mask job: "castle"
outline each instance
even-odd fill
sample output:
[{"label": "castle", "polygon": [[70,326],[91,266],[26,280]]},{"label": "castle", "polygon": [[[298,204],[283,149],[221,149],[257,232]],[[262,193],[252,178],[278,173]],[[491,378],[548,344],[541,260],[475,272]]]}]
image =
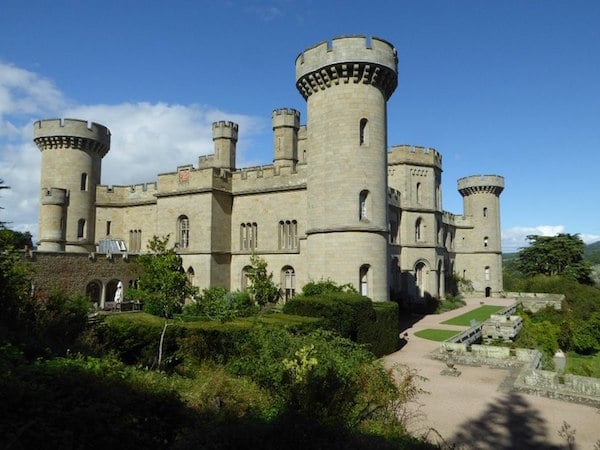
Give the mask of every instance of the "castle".
[{"label": "castle", "polygon": [[[307,103],[307,125],[301,125],[300,115],[295,109],[276,109],[272,115],[274,143],[273,165],[245,168],[236,168],[237,124],[225,121],[213,123],[214,154],[200,157],[196,168],[192,163],[158,175],[156,181],[132,186],[101,186],[101,162],[110,149],[110,131],[102,125],[74,119],[41,120],[34,124],[34,140],[42,154],[39,237],[38,252],[135,254],[146,251],[146,242],[154,235],[170,235],[192,284],[200,288],[221,286],[231,290],[242,289],[247,285],[246,273],[252,253],[264,258],[287,299],[309,282],[328,278],[340,284],[348,283],[375,301],[445,296],[449,280],[454,274],[470,281],[475,292],[490,296],[502,290],[499,196],[504,186],[504,178],[496,175],[470,176],[457,181],[464,202],[462,216],[443,211],[441,193],[442,155],[433,149],[406,145],[387,147],[387,103],[398,84],[396,48],[382,39],[351,36],[325,41],[305,50],[296,59],[296,87]],[[90,279],[85,291],[101,304],[110,299],[109,280]],[[121,280],[126,287],[135,280]]]}]

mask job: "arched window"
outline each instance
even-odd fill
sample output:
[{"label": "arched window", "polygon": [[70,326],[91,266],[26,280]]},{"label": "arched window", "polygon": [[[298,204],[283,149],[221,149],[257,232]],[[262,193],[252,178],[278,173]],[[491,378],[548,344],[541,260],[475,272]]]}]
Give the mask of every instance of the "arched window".
[{"label": "arched window", "polygon": [[416,220],[415,227],[415,241],[418,242],[422,240],[422,220],[423,219],[419,218]]},{"label": "arched window", "polygon": [[368,202],[369,192],[368,190],[364,190],[360,192],[359,197],[359,219],[362,220],[367,220],[368,218]]},{"label": "arched window", "polygon": [[359,278],[360,294],[364,296],[368,296],[369,294],[369,284],[368,286],[369,270],[370,266],[368,265],[363,265],[360,267],[359,274]]},{"label": "arched window", "polygon": [[368,121],[366,118],[362,118],[359,123],[359,143],[361,146],[364,145],[368,145]]},{"label": "arched window", "polygon": [[85,236],[85,228],[86,222],[84,218],[78,220],[77,229],[77,238],[84,238]]},{"label": "arched window", "polygon": [[178,242],[179,248],[189,248],[189,235],[190,229],[188,216],[183,215],[178,218],[177,228],[178,226],[177,234],[178,238]]},{"label": "arched window", "polygon": [[129,233],[129,251],[132,253],[139,253],[141,249],[141,230],[130,230]]},{"label": "arched window", "polygon": [[298,247],[297,226],[297,220],[283,220],[279,222],[278,236],[279,238],[279,249],[295,249]]},{"label": "arched window", "polygon": [[290,266],[286,266],[282,268],[281,275],[281,283],[284,295],[285,302],[286,301],[294,297],[295,293],[295,270]]},{"label": "arched window", "polygon": [[490,267],[488,266],[486,266],[484,270],[485,281],[489,281],[490,279]]},{"label": "arched window", "polygon": [[483,217],[487,217],[488,213],[488,209],[489,208],[485,207],[483,209]]},{"label": "arched window", "polygon": [[189,285],[194,286],[194,282],[195,272],[192,266],[191,266],[187,269],[186,274],[187,280],[189,284]]},{"label": "arched window", "polygon": [[416,203],[421,203],[421,184],[419,181],[417,184],[416,182],[416,187],[415,191],[416,197]]},{"label": "arched window", "polygon": [[80,190],[83,191],[87,191],[87,173],[82,173],[81,175],[80,186]]},{"label": "arched window", "polygon": [[246,290],[251,285],[251,281],[248,275],[253,266],[247,266],[243,267],[241,274],[241,284],[240,286],[241,290]]},{"label": "arched window", "polygon": [[257,223],[253,222],[254,223],[242,223],[240,226],[240,250],[253,250],[257,248]]},{"label": "arched window", "polygon": [[483,239],[483,245],[484,247],[488,247],[488,238],[486,235]]}]

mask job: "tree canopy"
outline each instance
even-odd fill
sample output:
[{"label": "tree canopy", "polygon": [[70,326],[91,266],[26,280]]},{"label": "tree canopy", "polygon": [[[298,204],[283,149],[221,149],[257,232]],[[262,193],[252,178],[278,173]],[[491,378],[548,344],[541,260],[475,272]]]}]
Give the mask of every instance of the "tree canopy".
[{"label": "tree canopy", "polygon": [[561,233],[555,236],[544,236],[532,235],[526,236],[531,245],[518,252],[518,269],[526,275],[531,276],[539,274],[549,276],[560,275],[585,284],[591,284],[591,265],[584,258],[584,251],[585,245],[578,234]]},{"label": "tree canopy", "polygon": [[139,280],[137,289],[128,290],[128,295],[144,300],[146,310],[152,314],[169,318],[175,313],[180,311],[185,299],[195,293],[195,289],[189,284],[187,277],[182,267],[182,260],[173,248],[167,248],[170,235],[161,237],[155,236],[148,243],[149,254],[140,255],[137,260],[144,270]]}]

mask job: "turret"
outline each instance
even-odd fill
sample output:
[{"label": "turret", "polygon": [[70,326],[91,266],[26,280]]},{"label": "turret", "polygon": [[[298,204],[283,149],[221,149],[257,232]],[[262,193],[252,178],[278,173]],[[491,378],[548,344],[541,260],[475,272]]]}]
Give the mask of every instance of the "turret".
[{"label": "turret", "polygon": [[[476,292],[485,292],[487,296],[502,290],[501,234],[500,221],[500,203],[499,198],[504,188],[504,177],[496,175],[477,175],[458,179],[458,189],[463,198],[464,215],[469,227],[465,229],[457,230],[457,249],[456,268],[459,273],[472,281]],[[462,258],[460,254],[469,254],[469,258]]]},{"label": "turret", "polygon": [[275,109],[272,114],[272,121],[274,140],[274,166],[279,167],[288,166],[295,167],[298,161],[298,131],[300,127],[300,113],[293,109]]},{"label": "turret", "polygon": [[95,250],[95,204],[96,186],[100,183],[102,159],[110,149],[110,131],[104,125],[73,119],[49,119],[35,122],[33,131],[34,141],[42,153],[39,234],[39,250],[46,251],[86,252]]},{"label": "turret", "polygon": [[296,86],[307,102],[307,147],[310,152],[310,169],[307,181],[307,206],[310,213],[307,224],[308,279],[330,278],[342,284],[351,283],[361,292],[375,300],[386,300],[389,296],[387,279],[388,275],[387,246],[388,234],[387,211],[387,101],[397,86],[397,59],[395,47],[382,39],[353,36],[333,39],[331,43],[323,42],[304,51],[296,59]]},{"label": "turret", "polygon": [[212,124],[213,139],[215,152],[212,167],[225,168],[231,170],[235,170],[236,158],[236,146],[238,138],[238,124],[227,121],[219,121]]}]

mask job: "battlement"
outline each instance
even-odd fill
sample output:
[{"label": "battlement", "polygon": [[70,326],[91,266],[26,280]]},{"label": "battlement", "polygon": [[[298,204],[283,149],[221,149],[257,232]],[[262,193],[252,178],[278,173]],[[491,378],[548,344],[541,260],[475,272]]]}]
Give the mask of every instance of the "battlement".
[{"label": "battlement", "polygon": [[212,123],[212,128],[213,140],[221,138],[227,139],[231,139],[237,142],[238,138],[238,124],[230,121],[220,121]]},{"label": "battlement", "polygon": [[68,190],[60,188],[42,188],[41,191],[40,201],[42,205],[57,205],[62,206],[66,204],[69,196]]},{"label": "battlement", "polygon": [[442,155],[433,148],[429,148],[420,146],[402,145],[392,146],[390,153],[388,151],[388,165],[399,164],[411,164],[428,166],[442,169]]},{"label": "battlement", "polygon": [[85,151],[91,151],[97,154],[102,158],[109,151],[110,147],[111,134],[108,128],[100,124],[77,119],[47,119],[35,122],[33,127],[34,141],[40,150],[44,150],[50,148],[72,148]]},{"label": "battlement", "polygon": [[349,82],[371,84],[380,88],[387,99],[391,96],[397,85],[397,51],[389,42],[375,37],[369,38],[362,36],[343,36],[334,38],[331,42],[324,41],[313,46],[300,53],[296,59],[296,72],[297,88],[306,100],[312,94],[336,84]]},{"label": "battlement", "polygon": [[496,175],[476,175],[460,178],[457,183],[459,192],[463,196],[470,195],[476,193],[490,193],[496,195],[500,195],[504,188],[504,177]]},{"label": "battlement", "polygon": [[289,127],[297,129],[300,127],[300,112],[294,109],[290,108],[282,108],[273,110],[272,115],[272,123],[273,129],[280,127]]},{"label": "battlement", "polygon": [[132,185],[114,185],[116,186],[100,185],[96,187],[96,202],[98,205],[113,204],[135,204],[151,202],[155,202],[156,198],[155,198],[158,191],[156,182],[151,182]]},{"label": "battlement", "polygon": [[295,166],[297,167],[287,166],[265,165],[245,168],[232,173],[232,190],[234,194],[256,191],[262,191],[283,190],[304,188],[306,184],[306,166]]}]

